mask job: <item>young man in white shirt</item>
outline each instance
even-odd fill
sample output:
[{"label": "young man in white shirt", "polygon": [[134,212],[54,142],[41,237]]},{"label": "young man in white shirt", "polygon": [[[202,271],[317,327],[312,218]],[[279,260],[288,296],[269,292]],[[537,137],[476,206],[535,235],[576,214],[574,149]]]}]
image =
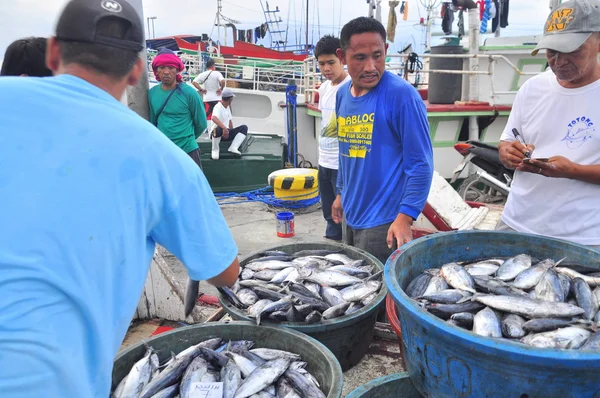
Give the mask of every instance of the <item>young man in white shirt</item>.
[{"label": "young man in white shirt", "polygon": [[[598,58],[600,51],[600,0],[576,0],[563,3],[552,11],[546,23],[543,37],[534,51],[534,56],[541,49],[545,49],[549,65],[551,69],[528,80],[518,91],[510,116],[499,145],[500,159],[505,166],[517,170],[503,215],[496,229],[543,235],[566,240],[600,249],[600,213],[598,209],[600,194],[600,134],[597,127],[600,122],[600,109],[597,102],[600,97],[600,65]],[[526,147],[516,140],[512,129],[517,130],[524,140]],[[533,152],[529,156],[535,159],[524,159],[526,151]],[[534,158],[549,158],[540,161]]]},{"label": "young man in white shirt", "polygon": [[234,128],[232,120],[231,110],[230,106],[235,95],[229,88],[225,88],[222,93],[222,100],[214,107],[209,131],[212,139],[212,147],[211,156],[214,161],[219,159],[220,144],[221,140],[228,141],[232,141],[228,151],[241,156],[240,148],[246,137],[248,128],[245,124]]},{"label": "young man in white shirt", "polygon": [[206,71],[200,74],[194,79],[192,83],[199,92],[203,98],[206,108],[207,119],[211,120],[212,113],[214,108],[221,99],[222,90],[225,86],[225,80],[222,74],[218,71],[216,71],[214,59],[210,58],[206,64]]},{"label": "young man in white shirt", "polygon": [[336,103],[336,95],[339,88],[345,83],[351,80],[349,75],[345,71],[342,63],[336,54],[337,49],[340,48],[340,39],[326,34],[316,45],[315,53],[321,73],[327,80],[319,88],[319,101],[318,106],[321,112],[321,127],[319,139],[319,167],[318,176],[319,190],[322,206],[323,215],[327,223],[325,238],[337,241],[342,241],[342,226],[334,222],[332,216],[332,205],[336,197],[336,187],[339,158],[337,122],[335,113]]}]

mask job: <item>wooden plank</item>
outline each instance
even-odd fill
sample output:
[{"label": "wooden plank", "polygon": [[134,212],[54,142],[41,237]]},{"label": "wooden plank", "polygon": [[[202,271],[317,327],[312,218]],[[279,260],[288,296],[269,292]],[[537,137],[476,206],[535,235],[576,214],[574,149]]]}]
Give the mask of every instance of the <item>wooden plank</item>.
[{"label": "wooden plank", "polygon": [[205,323],[208,322],[214,322],[220,320],[225,314],[225,313],[224,309],[220,307],[211,315],[206,319]]}]

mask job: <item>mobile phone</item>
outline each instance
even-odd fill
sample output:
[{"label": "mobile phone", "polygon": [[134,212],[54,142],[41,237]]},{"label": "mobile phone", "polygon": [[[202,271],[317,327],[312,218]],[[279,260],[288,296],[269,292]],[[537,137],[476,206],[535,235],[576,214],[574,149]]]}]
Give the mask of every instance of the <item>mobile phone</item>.
[{"label": "mobile phone", "polygon": [[548,162],[549,160],[549,158],[525,158],[521,160],[525,163],[529,163],[533,160],[541,162]]}]

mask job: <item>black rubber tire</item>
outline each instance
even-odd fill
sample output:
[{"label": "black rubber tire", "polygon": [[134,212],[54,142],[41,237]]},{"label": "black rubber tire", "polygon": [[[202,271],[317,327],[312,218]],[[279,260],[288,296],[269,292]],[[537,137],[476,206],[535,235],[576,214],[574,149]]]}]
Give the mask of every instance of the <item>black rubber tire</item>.
[{"label": "black rubber tire", "polygon": [[[463,200],[476,201],[487,203],[505,203],[506,197],[500,198],[496,191],[492,188],[494,195],[490,195],[478,189],[473,187],[478,182],[483,184],[485,187],[490,187],[483,182],[482,182],[477,174],[472,174],[463,181],[458,189],[458,193]],[[468,197],[469,191],[477,191],[480,196],[476,198]]]}]

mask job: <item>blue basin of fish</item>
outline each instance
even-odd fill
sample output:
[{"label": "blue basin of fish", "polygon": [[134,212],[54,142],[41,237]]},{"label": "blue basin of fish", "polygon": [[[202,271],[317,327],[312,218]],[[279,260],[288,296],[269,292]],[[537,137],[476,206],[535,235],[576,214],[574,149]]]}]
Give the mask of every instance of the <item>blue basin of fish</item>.
[{"label": "blue basin of fish", "polygon": [[585,247],[560,240],[525,234],[490,231],[460,231],[429,235],[409,243],[393,254],[386,263],[384,278],[388,289],[398,307],[401,326],[406,367],[414,386],[426,397],[476,397],[547,398],[600,397],[600,353],[571,350],[534,348],[504,339],[487,338],[448,324],[421,308],[404,293],[403,289],[425,269],[439,267],[448,262],[472,260],[485,257],[510,256],[525,253],[540,259],[567,257],[569,262],[600,270],[600,252]]}]

